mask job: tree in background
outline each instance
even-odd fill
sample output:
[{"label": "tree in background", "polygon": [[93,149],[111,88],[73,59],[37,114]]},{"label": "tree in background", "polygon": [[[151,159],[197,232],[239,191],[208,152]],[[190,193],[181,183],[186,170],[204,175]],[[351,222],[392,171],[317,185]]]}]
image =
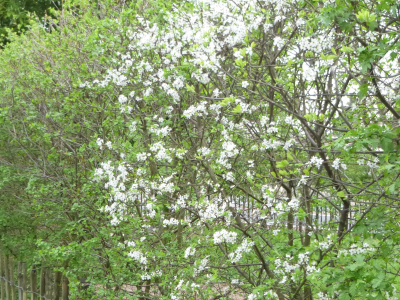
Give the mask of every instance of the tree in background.
[{"label": "tree in background", "polygon": [[16,33],[20,33],[27,29],[29,25],[30,16],[34,16],[42,22],[47,14],[52,16],[51,9],[61,9],[62,1],[44,0],[0,0],[0,29],[1,45],[3,45],[9,41],[7,37],[8,35],[7,30],[11,30]]},{"label": "tree in background", "polygon": [[[250,299],[396,299],[399,287],[399,151],[399,8],[396,1],[274,1],[229,0],[179,1],[140,1],[127,5],[109,0],[93,6],[87,1],[81,1],[79,15],[68,2],[59,22],[60,29],[51,33],[37,25],[7,46],[0,59],[0,76],[2,164],[22,179],[15,189],[5,189],[2,200],[17,204],[8,206],[16,218],[22,211],[31,216],[33,226],[2,234],[2,246],[21,256],[43,256],[70,277],[76,297],[111,299],[230,299],[240,296]],[[18,233],[34,231],[35,251],[25,251],[28,241],[14,238]],[[77,290],[78,278],[84,278],[92,284],[85,292]]]}]

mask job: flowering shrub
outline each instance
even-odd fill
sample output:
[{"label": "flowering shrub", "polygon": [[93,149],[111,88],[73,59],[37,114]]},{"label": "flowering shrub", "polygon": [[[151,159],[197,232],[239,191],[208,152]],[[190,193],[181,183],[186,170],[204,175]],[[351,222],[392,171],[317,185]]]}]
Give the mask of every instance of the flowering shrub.
[{"label": "flowering shrub", "polygon": [[[216,0],[159,2],[154,0],[124,5],[105,0],[95,7],[83,1],[78,14],[72,6],[60,16],[59,31],[48,33],[45,28],[33,27],[30,33],[16,40],[3,53],[1,74],[3,127],[9,138],[5,143],[20,153],[22,163],[8,162],[16,167],[23,165],[23,172],[30,178],[22,195],[34,217],[39,236],[38,249],[60,265],[69,276],[86,277],[92,284],[85,297],[116,299],[232,299],[236,294],[251,299],[395,299],[398,282],[398,225],[396,221],[399,180],[397,147],[398,125],[398,8],[395,1],[372,2],[277,0]],[[323,209],[326,223],[320,222]]]}]

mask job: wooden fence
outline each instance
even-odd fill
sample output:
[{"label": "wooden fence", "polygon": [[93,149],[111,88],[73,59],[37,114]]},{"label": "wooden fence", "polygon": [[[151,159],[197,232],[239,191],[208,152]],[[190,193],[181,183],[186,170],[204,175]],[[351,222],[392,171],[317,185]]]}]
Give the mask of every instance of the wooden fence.
[{"label": "wooden fence", "polygon": [[[316,226],[335,226],[339,221],[341,213],[342,205],[340,201],[337,201],[336,208],[331,205],[319,205],[312,207],[311,215],[312,221]],[[228,204],[233,207],[238,211],[240,211],[242,216],[250,221],[255,222],[260,221],[260,210],[256,208],[254,200],[248,197],[231,197]],[[355,218],[357,213],[361,215],[368,207],[352,202],[351,203],[348,218],[347,228],[349,229],[356,220]],[[294,215],[293,228],[297,230],[301,230],[306,227],[305,219],[300,220]],[[267,222],[273,224],[274,220],[278,218],[278,213],[270,213],[266,218]]]},{"label": "wooden fence", "polygon": [[14,260],[11,256],[0,254],[0,300],[29,300],[38,300],[42,299],[49,300],[69,300],[69,283],[68,278],[59,271],[52,271],[50,267],[36,265],[31,267],[29,271],[29,277],[26,263],[18,261],[16,265]]}]

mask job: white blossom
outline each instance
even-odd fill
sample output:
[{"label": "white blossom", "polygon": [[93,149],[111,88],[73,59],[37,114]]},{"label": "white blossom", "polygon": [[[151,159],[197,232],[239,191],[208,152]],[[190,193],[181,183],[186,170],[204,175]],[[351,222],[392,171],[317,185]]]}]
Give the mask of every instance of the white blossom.
[{"label": "white blossom", "polygon": [[237,233],[235,232],[230,232],[224,229],[221,230],[217,232],[215,232],[213,237],[214,241],[215,244],[219,244],[223,242],[230,243],[234,244],[237,236]]},{"label": "white blossom", "polygon": [[126,96],[122,95],[121,94],[118,98],[119,103],[121,104],[125,104],[128,100],[128,98]]}]

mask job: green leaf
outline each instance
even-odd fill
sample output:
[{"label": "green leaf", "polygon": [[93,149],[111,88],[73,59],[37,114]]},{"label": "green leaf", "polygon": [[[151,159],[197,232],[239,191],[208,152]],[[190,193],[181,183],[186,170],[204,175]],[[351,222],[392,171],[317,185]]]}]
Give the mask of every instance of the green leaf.
[{"label": "green leaf", "polygon": [[359,86],[359,90],[358,97],[361,99],[365,97],[368,93],[369,88],[369,84],[363,84]]},{"label": "green leaf", "polygon": [[280,170],[279,173],[279,174],[284,175],[288,175],[288,172],[284,170]]},{"label": "green leaf", "polygon": [[311,51],[307,51],[305,54],[306,57],[310,58],[314,57],[314,53]]},{"label": "green leaf", "polygon": [[276,166],[278,167],[276,168],[283,168],[289,164],[290,163],[286,160],[284,160],[280,162],[277,162]]},{"label": "green leaf", "polygon": [[353,53],[354,51],[354,49],[350,47],[345,46],[344,45],[341,49],[342,52],[347,53]]},{"label": "green leaf", "polygon": [[186,82],[186,87],[187,91],[192,92],[194,93],[195,91],[195,87],[187,84]]},{"label": "green leaf", "polygon": [[242,113],[242,110],[240,105],[239,104],[230,112],[235,113]]},{"label": "green leaf", "polygon": [[342,198],[346,197],[345,193],[342,191],[341,191],[337,193],[338,196]]},{"label": "green leaf", "polygon": [[381,139],[381,143],[382,149],[386,152],[390,152],[394,150],[393,140],[389,138],[384,137]]},{"label": "green leaf", "polygon": [[234,98],[232,97],[226,97],[228,98],[224,98],[224,100],[219,103],[220,105],[224,107],[225,106],[229,105],[230,103],[234,102]]},{"label": "green leaf", "polygon": [[305,218],[308,214],[302,209],[300,208],[297,214],[297,216],[300,220]]}]

